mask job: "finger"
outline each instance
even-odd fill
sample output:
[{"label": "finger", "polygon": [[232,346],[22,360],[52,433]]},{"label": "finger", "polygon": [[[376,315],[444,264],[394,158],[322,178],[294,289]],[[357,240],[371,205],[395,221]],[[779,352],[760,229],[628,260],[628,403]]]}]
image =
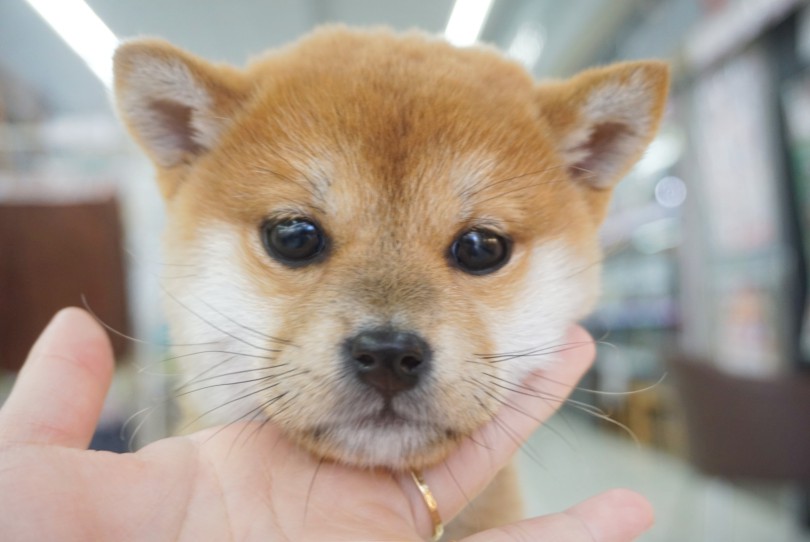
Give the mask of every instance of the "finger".
[{"label": "finger", "polygon": [[642,496],[627,490],[613,490],[592,498],[571,508],[565,512],[531,519],[479,533],[462,540],[462,542],[512,542],[516,540],[563,540],[567,542],[631,542],[653,525],[653,512],[651,506]]},{"label": "finger", "polygon": [[86,449],[92,437],[112,377],[113,357],[111,346],[105,332],[89,314],[78,308],[69,308],[61,311],[54,317],[35,343],[0,414],[0,443],[50,444]]},{"label": "finger", "polygon": [[[566,345],[558,360],[553,361],[540,373],[532,375],[506,399],[508,403],[496,413],[494,420],[484,426],[471,437],[464,440],[457,450],[443,463],[425,472],[424,477],[437,500],[441,517],[448,520],[454,516],[488,485],[497,472],[506,465],[522,443],[564,403],[573,388],[590,366],[595,356],[595,347],[589,334],[582,327],[574,326],[562,344]],[[414,510],[420,511],[421,495],[403,479],[403,485],[411,498],[415,500]],[[426,511],[421,511],[426,516],[417,518],[419,522],[428,521]]]}]

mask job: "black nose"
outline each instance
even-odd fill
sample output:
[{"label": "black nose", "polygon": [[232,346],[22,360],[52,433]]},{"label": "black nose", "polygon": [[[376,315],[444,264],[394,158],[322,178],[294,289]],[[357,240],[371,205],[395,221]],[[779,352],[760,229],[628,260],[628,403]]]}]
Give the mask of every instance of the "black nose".
[{"label": "black nose", "polygon": [[348,341],[350,364],[361,380],[387,397],[412,388],[418,384],[420,376],[424,375],[429,367],[430,357],[428,345],[416,334],[389,330],[369,330],[360,333]]}]

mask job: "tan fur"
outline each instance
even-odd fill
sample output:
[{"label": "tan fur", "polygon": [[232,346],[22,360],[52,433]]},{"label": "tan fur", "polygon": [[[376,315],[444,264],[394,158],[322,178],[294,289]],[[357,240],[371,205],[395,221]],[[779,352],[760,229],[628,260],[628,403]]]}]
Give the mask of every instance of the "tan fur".
[{"label": "tan fur", "polygon": [[[300,368],[271,391],[283,397],[262,411],[299,443],[321,457],[362,465],[382,463],[393,468],[420,468],[441,461],[457,441],[490,419],[506,392],[496,388],[486,395],[477,380],[490,369],[476,357],[531,338],[495,336],[493,318],[523,321],[521,310],[536,313],[545,340],[558,339],[568,324],[590,311],[598,288],[596,230],[604,215],[612,185],[633,165],[655,133],[665,102],[668,69],[658,62],[634,62],[589,71],[568,81],[537,85],[521,67],[488,48],[459,49],[420,33],[396,35],[384,30],[358,31],[329,26],[290,46],[258,58],[243,70],[209,64],[159,40],[125,43],[116,54],[116,92],[123,119],[155,164],[170,218],[165,240],[169,261],[199,268],[198,277],[172,281],[166,288],[184,304],[168,302],[174,341],[186,343],[218,334],[196,322],[188,310],[197,298],[232,290],[245,306],[216,308],[213,318],[229,309],[241,312],[240,333],[247,327],[284,340],[281,345],[252,334],[250,342],[277,351],[266,364]],[[353,427],[329,416],[348,415],[358,392],[339,375],[338,345],[359,328],[389,325],[419,332],[436,351],[435,370],[426,389],[399,405],[416,419],[407,438],[367,428],[362,438],[380,438],[402,453],[382,460],[368,448],[351,449],[328,424]],[[259,240],[259,225],[271,216],[305,216],[317,220],[332,241],[325,261],[292,270],[268,257]],[[496,273],[470,276],[448,264],[448,248],[461,231],[481,225],[511,236],[515,247],[510,262]],[[544,264],[537,255],[549,253],[561,263],[559,285],[572,293],[551,313],[522,305]],[[513,514],[512,502],[500,497],[501,509],[483,502],[495,524]],[[262,370],[262,361],[238,359],[246,367]],[[542,368],[548,360],[503,374]]]}]

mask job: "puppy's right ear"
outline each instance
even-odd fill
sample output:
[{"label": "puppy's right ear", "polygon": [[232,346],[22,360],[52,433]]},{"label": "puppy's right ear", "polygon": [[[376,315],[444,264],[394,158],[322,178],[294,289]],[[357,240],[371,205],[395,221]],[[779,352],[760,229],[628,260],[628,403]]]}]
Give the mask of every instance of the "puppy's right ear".
[{"label": "puppy's right ear", "polygon": [[114,58],[115,94],[118,109],[133,136],[159,168],[166,170],[190,163],[215,145],[247,94],[247,83],[241,72],[229,67],[212,65],[161,40],[146,39],[126,42],[117,49]]}]

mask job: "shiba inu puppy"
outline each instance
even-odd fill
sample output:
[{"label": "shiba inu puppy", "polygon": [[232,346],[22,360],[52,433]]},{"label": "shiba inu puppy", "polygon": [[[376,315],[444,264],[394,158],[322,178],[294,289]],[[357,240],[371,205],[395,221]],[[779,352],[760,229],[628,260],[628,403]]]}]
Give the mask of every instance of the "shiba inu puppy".
[{"label": "shiba inu puppy", "polygon": [[[440,462],[460,440],[488,421],[526,374],[552,362],[567,327],[590,311],[598,294],[600,253],[596,236],[615,182],[635,163],[655,133],[663,111],[668,82],[667,68],[660,62],[630,62],[587,71],[569,80],[537,84],[524,69],[487,46],[459,49],[425,34],[325,27],[290,46],[270,52],[241,69],[211,64],[158,40],[131,41],[120,47],[115,58],[117,104],[126,125],[154,163],[169,217],[165,238],[166,261],[183,267],[182,276],[165,280],[166,304],[176,356],[186,371],[185,393],[200,423],[207,425],[245,420],[268,420],[282,428],[290,438],[321,458],[362,466],[414,469]],[[490,524],[512,518],[517,507],[494,504]]]}]

